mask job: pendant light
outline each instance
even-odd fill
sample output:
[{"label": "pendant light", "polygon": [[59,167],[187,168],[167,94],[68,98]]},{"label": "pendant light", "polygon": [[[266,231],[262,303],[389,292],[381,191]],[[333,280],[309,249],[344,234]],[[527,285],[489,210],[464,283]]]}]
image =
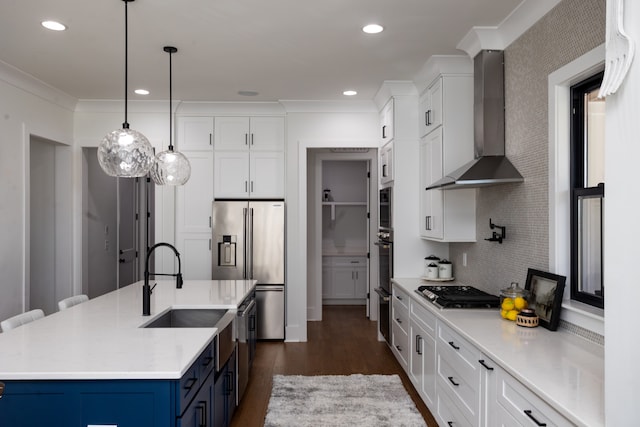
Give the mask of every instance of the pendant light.
[{"label": "pendant light", "polygon": [[168,150],[158,153],[155,158],[155,162],[151,170],[151,176],[154,182],[158,185],[184,185],[190,177],[191,171],[190,161],[181,153],[174,150],[172,143],[172,54],[177,52],[177,48],[172,46],[166,46],[162,49],[169,54],[169,145]]},{"label": "pendant light", "polygon": [[121,129],[117,129],[104,136],[98,148],[98,157],[99,163],[105,173],[115,177],[138,177],[145,176],[150,170],[154,162],[154,152],[153,148],[145,136],[139,132],[130,129],[127,120],[128,63],[128,23],[127,4],[135,0],[122,0],[125,4],[125,93],[124,122]]}]

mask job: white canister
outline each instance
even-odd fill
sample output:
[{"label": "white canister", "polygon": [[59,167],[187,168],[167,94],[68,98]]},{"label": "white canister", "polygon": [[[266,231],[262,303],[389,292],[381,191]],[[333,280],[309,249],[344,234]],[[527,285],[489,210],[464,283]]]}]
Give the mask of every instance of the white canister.
[{"label": "white canister", "polygon": [[438,264],[438,277],[441,279],[450,279],[453,277],[452,272],[452,263],[446,259],[442,259]]},{"label": "white canister", "polygon": [[426,266],[425,276],[429,279],[436,279],[439,277],[438,274],[438,265],[434,263],[430,263],[430,264]]},{"label": "white canister", "polygon": [[[429,277],[429,268],[431,264],[436,264],[436,268],[440,260],[440,258],[434,255],[430,255],[424,258],[424,276],[427,277],[432,278],[434,277]],[[436,273],[436,277],[434,278],[437,278],[437,270]]]}]

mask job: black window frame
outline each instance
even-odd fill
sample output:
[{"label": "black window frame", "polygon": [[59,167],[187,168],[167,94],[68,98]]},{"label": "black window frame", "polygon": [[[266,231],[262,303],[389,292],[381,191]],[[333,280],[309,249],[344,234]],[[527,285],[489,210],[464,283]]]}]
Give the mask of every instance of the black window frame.
[{"label": "black window frame", "polygon": [[603,257],[604,251],[602,238],[601,245],[601,295],[599,296],[589,293],[580,291],[578,280],[579,275],[579,230],[580,222],[578,206],[582,198],[601,197],[601,232],[604,237],[603,219],[604,215],[604,183],[600,183],[594,187],[585,187],[584,177],[585,159],[585,130],[584,103],[585,95],[601,86],[604,73],[604,70],[572,86],[570,90],[571,98],[570,152],[570,186],[571,190],[570,213],[570,250],[571,268],[570,299],[578,301],[596,307],[604,309],[604,272]]}]

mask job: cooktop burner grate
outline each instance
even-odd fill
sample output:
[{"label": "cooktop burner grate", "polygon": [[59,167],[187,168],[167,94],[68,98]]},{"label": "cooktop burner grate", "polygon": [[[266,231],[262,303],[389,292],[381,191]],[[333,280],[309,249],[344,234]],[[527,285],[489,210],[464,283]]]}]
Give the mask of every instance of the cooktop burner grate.
[{"label": "cooktop burner grate", "polygon": [[487,293],[471,286],[435,286],[426,285],[419,286],[416,292],[430,301],[443,308],[494,308],[499,306],[499,297]]}]

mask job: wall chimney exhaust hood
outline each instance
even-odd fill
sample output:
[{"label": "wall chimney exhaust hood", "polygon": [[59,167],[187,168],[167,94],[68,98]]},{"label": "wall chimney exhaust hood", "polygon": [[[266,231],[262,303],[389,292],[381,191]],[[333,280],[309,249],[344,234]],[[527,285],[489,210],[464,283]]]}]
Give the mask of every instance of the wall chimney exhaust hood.
[{"label": "wall chimney exhaust hood", "polygon": [[491,50],[482,50],[474,59],[474,160],[455,170],[446,174],[443,178],[431,184],[426,190],[439,189],[443,190],[481,187],[509,183],[523,182],[524,178],[505,156],[504,70],[504,58],[503,51]]}]

